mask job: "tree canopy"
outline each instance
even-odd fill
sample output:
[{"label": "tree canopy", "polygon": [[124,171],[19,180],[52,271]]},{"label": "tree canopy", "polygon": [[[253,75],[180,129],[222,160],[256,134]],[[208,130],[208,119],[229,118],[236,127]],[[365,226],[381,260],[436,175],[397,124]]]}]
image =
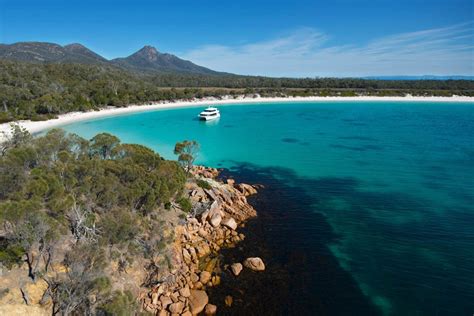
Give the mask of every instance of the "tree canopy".
[{"label": "tree canopy", "polygon": [[176,143],[174,150],[174,154],[178,156],[178,160],[183,167],[188,174],[190,172],[197,157],[200,147],[199,143],[194,140],[190,141],[185,139],[184,141]]},{"label": "tree canopy", "polygon": [[[90,141],[58,129],[50,130],[45,136],[34,138],[17,126],[13,126],[13,134],[4,147],[0,160],[0,264],[8,267],[26,258],[31,279],[44,278],[49,284],[48,290],[57,313],[68,314],[72,311],[87,314],[90,307],[113,311],[113,302],[130,302],[129,293],[116,293],[111,291],[111,286],[104,269],[111,262],[116,262],[119,269],[125,271],[137,256],[144,258],[157,252],[163,240],[159,230],[160,217],[169,201],[181,200],[186,178],[185,173],[177,162],[165,160],[152,150],[140,145],[122,144],[117,137],[105,133],[96,135]],[[62,264],[67,268],[67,273],[61,277],[51,278],[46,275],[50,262],[57,260],[59,252],[63,254]],[[98,297],[96,303],[88,300],[92,292]]]},{"label": "tree canopy", "polygon": [[210,96],[253,94],[257,93],[263,96],[333,96],[374,95],[391,96],[404,95],[408,93],[415,95],[437,95],[441,96],[462,95],[474,95],[474,82],[467,80],[372,80],[352,78],[339,79],[335,78],[275,78],[252,76],[242,76],[226,74],[216,75],[171,74],[145,75],[126,71],[115,67],[103,65],[89,65],[69,63],[45,64],[0,60],[0,123],[21,119],[44,120],[66,112],[95,110],[108,106],[122,107],[131,104],[145,104],[154,101],[199,98]]}]

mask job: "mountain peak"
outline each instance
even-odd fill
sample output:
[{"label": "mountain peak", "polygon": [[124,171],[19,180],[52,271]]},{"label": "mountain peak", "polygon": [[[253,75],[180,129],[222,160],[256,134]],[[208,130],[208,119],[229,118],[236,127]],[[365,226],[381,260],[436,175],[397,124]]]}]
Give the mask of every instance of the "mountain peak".
[{"label": "mountain peak", "polygon": [[65,49],[74,50],[83,50],[87,49],[88,50],[85,46],[79,43],[72,43],[64,46]]},{"label": "mountain peak", "polygon": [[145,45],[141,50],[145,51],[149,51],[156,52],[157,54],[158,50],[156,48],[150,45]]},{"label": "mountain peak", "polygon": [[107,65],[119,67],[139,73],[177,73],[200,74],[219,74],[210,69],[200,66],[171,54],[165,53],[161,53],[153,46],[147,45],[129,56],[124,58],[118,58],[111,60],[106,59],[79,43],[73,43],[62,46],[54,43],[34,42],[23,42],[11,44],[0,44],[0,59],[10,59],[31,62],[77,63],[86,64],[90,64]]},{"label": "mountain peak", "polygon": [[148,61],[153,62],[157,60],[160,53],[158,51],[155,47],[148,45],[145,46],[134,54],[133,55],[140,57]]}]

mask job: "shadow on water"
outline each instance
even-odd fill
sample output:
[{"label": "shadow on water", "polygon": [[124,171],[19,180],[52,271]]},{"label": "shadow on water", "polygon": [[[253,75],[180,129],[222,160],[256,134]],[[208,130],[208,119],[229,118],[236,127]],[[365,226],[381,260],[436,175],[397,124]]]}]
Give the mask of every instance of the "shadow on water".
[{"label": "shadow on water", "polygon": [[[259,190],[259,194],[248,199],[257,209],[258,217],[249,221],[241,230],[247,238],[235,248],[222,250],[221,255],[221,267],[237,262],[242,262],[244,258],[252,256],[261,256],[267,266],[265,272],[253,272],[245,268],[238,277],[234,277],[229,269],[223,269],[221,286],[209,289],[210,302],[218,305],[219,314],[232,315],[379,315],[379,311],[362,292],[349,273],[342,268],[327,246],[338,239],[323,215],[311,211],[312,206],[318,202],[314,197],[308,195],[292,183],[299,180],[291,170],[282,168],[262,168],[248,164],[241,164],[220,174],[224,178],[231,177],[242,182],[263,184],[265,188]],[[331,190],[352,190],[357,185],[357,181],[351,178],[324,178],[316,185]],[[232,307],[225,307],[224,300],[226,295],[234,297]]]}]

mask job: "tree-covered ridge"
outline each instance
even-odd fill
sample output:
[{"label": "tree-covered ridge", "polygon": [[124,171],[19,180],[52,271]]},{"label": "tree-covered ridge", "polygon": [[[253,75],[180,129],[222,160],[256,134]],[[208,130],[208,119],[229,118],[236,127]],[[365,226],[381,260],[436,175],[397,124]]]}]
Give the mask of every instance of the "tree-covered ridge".
[{"label": "tree-covered ridge", "polygon": [[116,68],[96,65],[64,64],[39,64],[5,61],[0,61],[0,122],[22,119],[46,119],[58,114],[74,111],[85,111],[100,108],[106,106],[124,106],[130,104],[140,104],[156,100],[167,100],[199,96],[214,95],[212,91],[207,92],[196,89],[188,89],[180,91],[160,88],[147,77],[141,77]]},{"label": "tree-covered ridge", "polygon": [[190,61],[184,60],[174,55],[167,53],[162,53],[152,46],[146,46],[129,56],[108,60],[79,43],[75,43],[63,46],[54,43],[42,42],[19,42],[11,44],[0,44],[0,58],[10,60],[39,63],[76,63],[90,65],[100,65],[117,67],[139,73],[179,73],[212,74],[217,75],[221,73],[195,64]]},{"label": "tree-covered ridge", "polygon": [[142,104],[154,101],[199,98],[210,96],[253,94],[257,93],[263,96],[347,96],[365,95],[386,96],[403,96],[407,94],[427,96],[432,95],[446,96],[459,95],[474,96],[474,81],[462,80],[422,80],[390,81],[386,80],[340,79],[329,78],[317,79],[307,78],[303,79],[224,75],[165,74],[155,75],[142,75],[105,65],[88,65],[71,63],[57,64],[43,64],[0,60],[0,123],[21,119],[31,119],[36,120],[47,119],[59,114],[74,111],[85,111],[110,106],[125,106],[131,104]]},{"label": "tree-covered ridge", "polygon": [[[142,145],[121,144],[118,138],[107,133],[97,135],[89,141],[73,134],[67,134],[61,130],[52,130],[42,137],[33,138],[25,131],[15,126],[13,136],[3,146],[0,156],[0,264],[9,267],[20,262],[24,258],[28,264],[30,277],[34,280],[42,279],[48,283],[48,296],[54,304],[53,311],[60,314],[68,314],[72,311],[82,314],[100,310],[112,315],[115,309],[133,308],[135,300],[126,292],[114,292],[106,268],[113,263],[119,271],[125,271],[138,258],[150,258],[162,250],[166,241],[162,235],[161,217],[175,200],[181,201],[186,178],[185,173],[177,162],[164,160],[156,153]],[[60,274],[50,274],[51,264],[58,262],[65,267],[65,272]]]}]

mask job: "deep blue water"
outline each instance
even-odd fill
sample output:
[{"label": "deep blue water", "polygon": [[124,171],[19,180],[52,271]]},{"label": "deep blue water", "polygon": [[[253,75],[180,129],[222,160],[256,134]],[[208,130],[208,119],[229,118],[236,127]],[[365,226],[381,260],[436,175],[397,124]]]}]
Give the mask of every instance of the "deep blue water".
[{"label": "deep blue water", "polygon": [[273,295],[263,291],[251,292],[253,296],[266,295],[261,307],[267,310],[272,303],[287,314],[302,314],[306,311],[323,314],[360,315],[374,314],[395,315],[473,315],[474,309],[474,104],[436,103],[341,102],[337,103],[301,103],[219,106],[222,116],[219,121],[206,123],[195,120],[200,108],[189,108],[141,113],[94,120],[65,126],[66,130],[90,138],[97,133],[106,131],[117,135],[125,142],[141,143],[151,147],[167,158],[174,159],[172,150],[177,140],[194,139],[200,141],[201,149],[198,163],[231,169],[236,176],[246,180],[264,183],[266,187],[260,199],[254,202],[261,210],[260,221],[248,225],[255,230],[255,243],[265,244],[266,249],[259,249],[270,266],[266,275],[250,280],[262,288],[269,282],[276,282]]}]

